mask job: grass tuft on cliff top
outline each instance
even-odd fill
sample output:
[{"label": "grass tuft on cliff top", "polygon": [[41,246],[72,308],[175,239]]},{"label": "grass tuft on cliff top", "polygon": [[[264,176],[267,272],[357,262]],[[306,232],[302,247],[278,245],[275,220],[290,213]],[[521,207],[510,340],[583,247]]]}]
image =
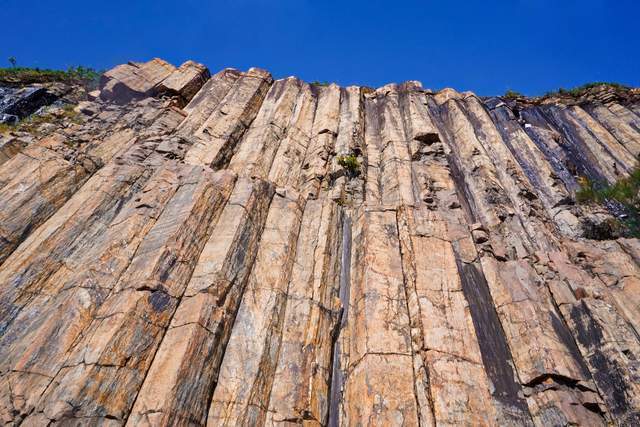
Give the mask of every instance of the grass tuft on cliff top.
[{"label": "grass tuft on cliff top", "polygon": [[519,98],[523,96],[524,95],[516,91],[510,89],[508,90],[507,90],[503,96],[504,98],[511,99],[515,99]]},{"label": "grass tuft on cliff top", "polygon": [[584,94],[589,90],[594,88],[604,86],[608,86],[620,90],[627,90],[631,88],[628,86],[613,82],[592,82],[583,85],[572,88],[573,89],[560,88],[556,91],[547,92],[544,96],[552,96],[567,95],[576,97],[580,96]]},{"label": "grass tuft on cliff top", "polygon": [[42,83],[59,82],[71,84],[79,84],[91,90],[96,89],[102,72],[89,67],[78,66],[72,67],[66,70],[57,70],[21,67],[0,68],[0,83],[10,84],[23,84]]}]

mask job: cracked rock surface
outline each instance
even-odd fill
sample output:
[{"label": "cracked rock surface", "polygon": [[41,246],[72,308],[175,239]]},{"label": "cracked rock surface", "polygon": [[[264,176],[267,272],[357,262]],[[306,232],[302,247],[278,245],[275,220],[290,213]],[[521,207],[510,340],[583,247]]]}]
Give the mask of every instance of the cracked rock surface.
[{"label": "cracked rock surface", "polygon": [[499,425],[503,426],[640,425],[640,240],[592,231],[620,213],[574,202],[581,177],[613,183],[637,169],[640,150],[640,93],[634,89],[595,88],[582,95],[525,99],[482,98],[448,89],[435,93],[412,81],[378,88],[309,84],[292,77],[275,81],[267,71],[225,69],[214,74],[191,60],[178,67],[156,58],[148,62],[122,64],[104,74],[99,94],[77,105],[78,120],[50,125],[47,131],[3,150],[0,171],[0,424],[13,426],[78,425],[137,426],[312,425]]}]

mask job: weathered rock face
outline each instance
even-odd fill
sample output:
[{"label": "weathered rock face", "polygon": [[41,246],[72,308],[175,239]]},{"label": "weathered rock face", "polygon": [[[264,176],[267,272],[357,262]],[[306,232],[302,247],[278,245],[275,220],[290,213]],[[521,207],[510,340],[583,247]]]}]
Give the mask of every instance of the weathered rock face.
[{"label": "weathered rock face", "polygon": [[156,58],[144,63],[131,62],[127,64],[122,64],[104,73],[100,82],[100,97],[105,100],[123,104],[135,99],[140,99],[149,96],[167,95],[176,96],[178,102],[184,105],[190,100],[210,76],[208,69],[202,65],[189,60],[178,68],[158,58]]},{"label": "weathered rock face", "polygon": [[210,77],[205,67],[189,61],[178,68],[158,60],[120,65],[104,75],[100,99],[76,106],[82,120],[55,126],[45,135],[3,153],[0,180],[0,421],[6,425],[461,425],[638,425],[640,416],[640,240],[599,234],[593,241],[593,226],[614,219],[615,212],[574,203],[579,176],[612,182],[636,169],[640,150],[640,102],[637,92],[597,89],[581,97],[508,100],[446,90],[434,93],[413,82],[379,88],[310,85],[294,78],[275,80],[265,70],[224,70]]}]

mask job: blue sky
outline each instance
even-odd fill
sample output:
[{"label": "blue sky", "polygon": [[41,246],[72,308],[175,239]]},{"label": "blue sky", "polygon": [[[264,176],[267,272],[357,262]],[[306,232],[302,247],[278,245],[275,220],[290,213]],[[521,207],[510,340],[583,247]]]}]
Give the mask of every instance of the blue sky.
[{"label": "blue sky", "polygon": [[46,68],[63,68],[79,64],[104,69],[129,60],[143,60],[159,56],[177,65],[187,59],[199,60],[214,72],[225,67],[245,69],[255,65],[267,69],[277,78],[295,75],[307,81],[334,81],[342,85],[355,84],[375,86],[406,80],[420,80],[428,88],[454,87],[459,90],[472,90],[481,95],[500,94],[510,88],[533,96],[561,86],[570,87],[592,81],[614,81],[640,87],[640,0],[479,0],[457,1],[297,0],[139,1],[135,0],[81,1],[0,0],[0,65],[9,66],[5,58],[16,56],[19,65]]}]

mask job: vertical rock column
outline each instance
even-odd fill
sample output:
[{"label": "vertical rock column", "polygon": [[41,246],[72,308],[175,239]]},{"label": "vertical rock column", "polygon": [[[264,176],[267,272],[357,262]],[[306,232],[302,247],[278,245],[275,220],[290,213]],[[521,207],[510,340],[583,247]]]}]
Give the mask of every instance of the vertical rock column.
[{"label": "vertical rock column", "polygon": [[215,110],[241,75],[240,71],[229,69],[225,69],[214,75],[208,80],[183,109],[187,115],[178,127],[177,131],[180,136],[191,137],[199,129]]},{"label": "vertical rock column", "polygon": [[[362,202],[363,195],[364,173],[363,157],[364,143],[364,114],[362,88],[355,86],[351,86],[341,90],[341,101],[339,127],[335,147],[336,156],[328,164],[328,172],[327,186],[331,188],[330,197],[338,203],[347,206],[353,206]],[[346,167],[339,164],[338,160],[345,157],[350,160],[354,159],[356,164]]]},{"label": "vertical rock column", "polygon": [[[548,289],[530,264],[536,246],[553,250],[558,246],[545,212],[540,206],[535,214],[526,210],[532,205],[528,179],[503,145],[498,149],[496,144],[503,144],[502,139],[487,118],[487,113],[472,96],[465,98],[464,109],[454,93],[446,105],[450,128],[458,129],[451,137],[454,159],[462,165],[463,170],[470,167],[466,162],[479,162],[483,165],[459,180],[472,201],[469,206],[476,206],[469,215],[480,217],[483,224],[471,225],[472,238],[479,256],[479,263],[475,255],[459,264],[461,278],[470,304],[486,368],[498,392],[494,394],[509,417],[524,411],[516,395],[523,386],[528,398],[527,403],[534,422],[538,424],[575,422],[584,419],[596,424],[604,422],[597,410],[599,397],[581,358],[576,352],[567,330],[555,308]],[[484,184],[481,174],[493,176],[500,195],[481,190]],[[499,223],[493,223],[477,208],[486,203],[488,213],[494,212]],[[572,378],[568,384],[559,379],[555,388],[538,386],[546,380],[555,384],[553,378]],[[499,360],[512,356],[515,370],[501,364]],[[528,351],[531,345],[537,345],[547,352]],[[469,161],[462,157],[465,150],[470,150],[473,157]],[[578,388],[567,385],[572,382],[585,384]],[[564,400],[573,403],[555,406]],[[563,399],[553,399],[555,391]],[[491,367],[503,367],[497,370]]]},{"label": "vertical rock column", "polygon": [[[3,169],[11,173],[11,179],[0,186],[0,197],[4,206],[0,214],[0,265],[28,235],[31,231],[42,223],[67,201],[80,186],[101,166],[94,158],[86,157],[77,161],[70,161],[49,147],[38,144],[29,147],[2,165]],[[62,142],[56,143],[62,146]]]},{"label": "vertical rock column", "polygon": [[317,198],[320,190],[320,186],[327,172],[327,166],[330,156],[334,153],[335,139],[338,131],[341,93],[338,85],[333,84],[325,87],[312,86],[312,90],[318,91],[318,101],[309,144],[306,151],[299,181],[299,186],[301,193],[304,197]]},{"label": "vertical rock column", "polygon": [[[639,418],[638,408],[639,390],[637,385],[638,369],[637,363],[640,347],[637,332],[633,327],[636,316],[624,316],[631,302],[617,303],[621,295],[614,295],[621,289],[608,289],[601,278],[608,276],[612,280],[616,264],[621,265],[618,261],[609,262],[609,274],[601,276],[588,271],[603,272],[592,257],[597,253],[597,249],[582,246],[579,253],[585,263],[590,257],[595,264],[585,270],[571,262],[567,254],[560,252],[540,255],[540,263],[549,269],[549,284],[554,299],[576,342],[580,352],[583,356],[608,412],[611,418],[622,425],[637,423]],[[627,277],[633,283],[634,272],[627,267],[626,271],[622,269],[620,279]]]},{"label": "vertical rock column", "polygon": [[536,107],[547,121],[554,129],[557,134],[561,136],[566,144],[562,144],[562,149],[566,151],[573,168],[583,169],[589,179],[596,180],[605,180],[611,183],[617,180],[617,174],[615,170],[617,161],[611,155],[606,148],[601,145],[598,140],[585,126],[580,123],[567,107],[556,105],[545,105]]},{"label": "vertical rock column", "polygon": [[418,410],[414,387],[414,379],[409,319],[405,295],[397,225],[395,211],[372,207],[365,208],[360,217],[353,218],[357,225],[355,245],[359,246],[354,263],[347,324],[349,341],[348,354],[348,363],[345,367],[345,383],[343,397],[343,423],[350,425],[369,419],[374,419],[382,424],[399,425],[405,424],[418,425]]},{"label": "vertical rock column", "polygon": [[128,421],[128,425],[170,425],[186,423],[205,426],[210,404],[223,355],[251,270],[274,188],[265,182],[239,178],[229,200],[201,252],[190,280],[181,299],[138,395]]},{"label": "vertical rock column", "polygon": [[225,167],[231,158],[240,139],[257,115],[262,103],[272,82],[271,74],[259,69],[250,69],[247,73],[243,73],[235,82],[229,91],[215,108],[208,118],[195,133],[195,143],[187,153],[185,159],[186,163],[217,168]]},{"label": "vertical rock column", "polygon": [[[409,300],[409,308],[415,323],[423,332],[418,337],[423,343],[421,349],[428,376],[436,423],[459,423],[472,418],[474,423],[531,425],[531,418],[513,364],[511,353],[494,308],[478,257],[478,252],[474,244],[477,232],[469,224],[475,216],[470,188],[461,181],[458,160],[448,144],[451,132],[437,132],[436,122],[429,109],[431,95],[411,91],[404,96],[405,127],[411,136],[414,183],[420,186],[420,200],[414,209],[401,210],[397,216],[402,229],[403,257],[409,293],[415,288],[415,297]],[[466,365],[464,369],[459,369],[460,364]]]},{"label": "vertical rock column", "polygon": [[209,426],[232,425],[263,425],[269,403],[269,398],[281,346],[282,330],[288,293],[304,202],[294,191],[280,191],[274,196],[261,238],[253,268],[237,314],[220,369],[207,421]]},{"label": "vertical rock column", "polygon": [[44,420],[67,421],[79,418],[92,418],[99,422],[107,419],[116,420],[121,424],[125,422],[178,304],[181,300],[197,258],[230,193],[235,177],[226,171],[215,175],[198,167],[183,168],[183,180],[161,215],[141,243],[134,258],[111,294],[104,302],[89,325],[69,352],[65,363],[53,380],[37,407],[37,412],[28,420],[37,423]]},{"label": "vertical rock column", "polygon": [[339,232],[341,220],[339,207],[324,194],[320,198],[307,201],[298,236],[295,258],[289,282],[280,349],[272,385],[266,421],[266,425],[288,422],[305,422],[326,425],[329,406],[329,390],[334,330],[339,319],[339,304],[337,297],[339,284],[340,238]]},{"label": "vertical rock column", "polygon": [[301,83],[297,78],[282,79],[274,82],[266,96],[258,114],[245,134],[229,164],[229,168],[240,174],[263,179],[267,178],[275,154],[281,141],[286,135],[288,131],[288,125],[293,113]]},{"label": "vertical rock column", "polygon": [[[88,143],[80,145],[72,139],[61,135],[45,138],[30,146],[7,162],[0,166],[0,195],[5,208],[0,211],[0,265],[30,233],[42,224],[68,201],[87,181],[98,170],[111,161],[120,158],[119,163],[143,161],[150,154],[149,145],[142,142],[145,137],[156,137],[172,131],[177,125],[175,111],[152,105],[137,107],[146,117],[132,117],[125,115],[113,119],[113,113],[104,112],[104,120],[97,118],[76,131],[91,139]],[[139,124],[151,127],[145,132],[137,133],[134,129]],[[155,122],[163,120],[163,126],[153,129]],[[139,155],[133,160],[132,153],[137,150]]]},{"label": "vertical rock column", "polygon": [[304,157],[311,140],[312,129],[317,102],[317,97],[310,85],[306,83],[302,83],[294,111],[288,124],[286,136],[280,143],[271,164],[268,176],[268,180],[278,187],[282,187],[287,186],[297,188],[299,183],[303,165]]},{"label": "vertical rock column", "polygon": [[63,266],[64,259],[88,244],[100,234],[117,214],[121,204],[131,199],[144,184],[151,174],[141,165],[130,165],[124,167],[112,166],[102,170],[89,181],[61,210],[40,227],[6,260],[0,273],[0,331],[4,331],[26,303],[39,293],[39,288],[48,277]]},{"label": "vertical rock column", "polygon": [[581,107],[585,110],[613,135],[618,142],[624,146],[627,151],[637,159],[640,154],[640,128],[634,128],[632,124],[640,125],[640,118],[636,117],[632,118],[632,122],[624,119],[633,115],[622,106],[618,104],[611,104],[609,105],[586,105]]},{"label": "vertical rock column", "polygon": [[41,280],[37,289],[32,289],[29,299],[22,297],[23,308],[1,337],[1,380],[3,391],[2,411],[8,415],[7,422],[11,419],[15,421],[31,411],[45,389],[65,363],[68,352],[93,319],[102,304],[111,292],[120,276],[125,271],[140,243],[166,205],[176,189],[176,169],[164,168],[153,175],[137,197],[130,200],[101,234],[94,234],[84,243],[76,243],[79,249],[68,254],[57,270]]}]

